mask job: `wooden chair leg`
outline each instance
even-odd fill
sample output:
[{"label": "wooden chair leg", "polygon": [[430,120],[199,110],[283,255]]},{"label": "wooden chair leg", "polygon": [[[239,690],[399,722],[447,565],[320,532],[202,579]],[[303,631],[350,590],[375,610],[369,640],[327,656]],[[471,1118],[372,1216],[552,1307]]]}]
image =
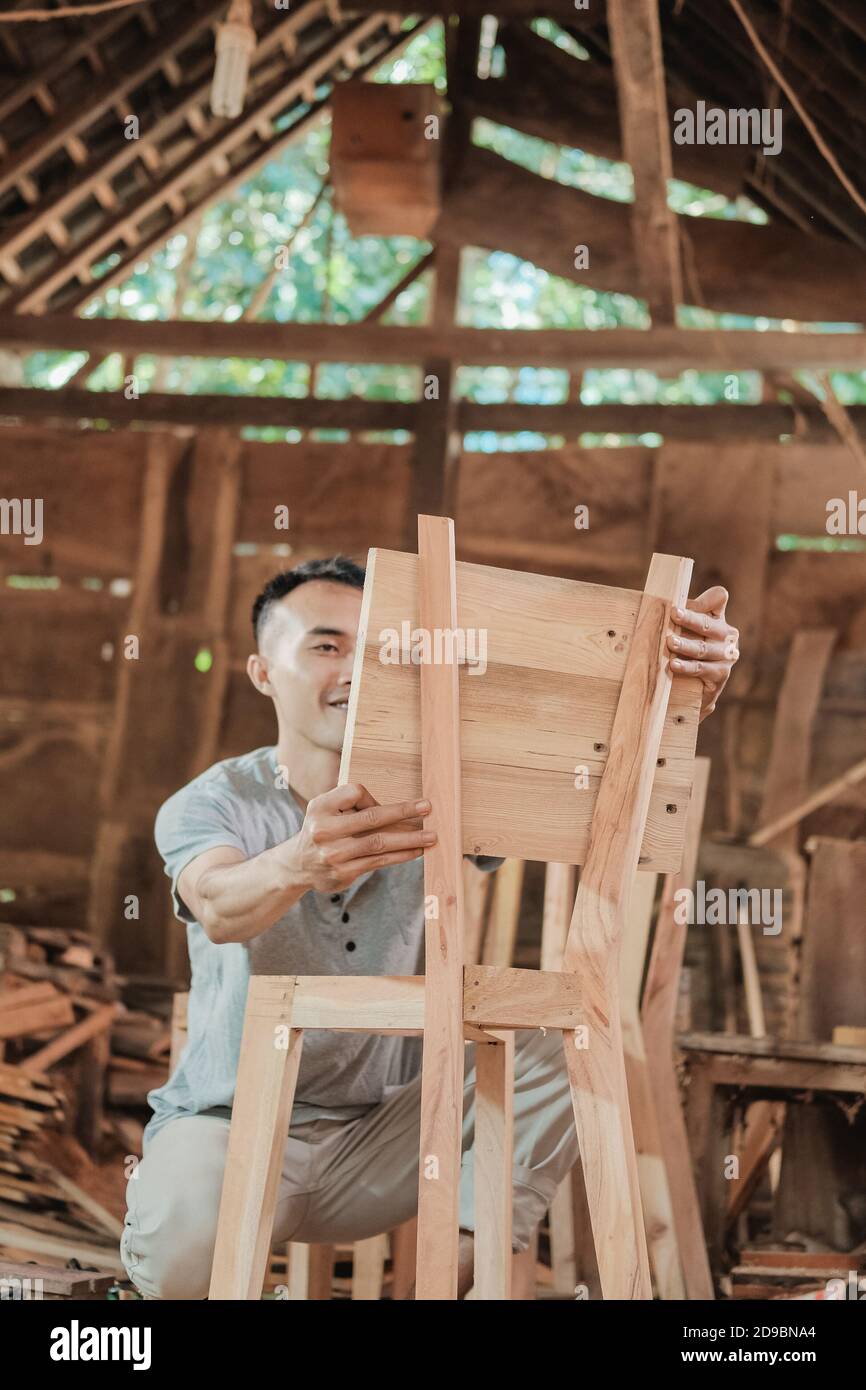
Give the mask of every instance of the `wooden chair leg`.
[{"label": "wooden chair leg", "polygon": [[539,1232],[537,1224],[531,1235],[529,1244],[526,1250],[512,1253],[510,1261],[512,1268],[512,1286],[511,1297],[512,1301],[537,1301],[537,1275]]},{"label": "wooden chair leg", "polygon": [[310,1244],[299,1242],[289,1242],[286,1246],[288,1301],[329,1301],[332,1296],[334,1249],[332,1245]]},{"label": "wooden chair leg", "polygon": [[651,564],[636,623],[610,739],[610,747],[594,811],[589,850],[584,864],[563,960],[565,969],[580,972],[585,996],[586,1037],[572,1030],[562,1033],[603,1296],[607,1299],[650,1299],[652,1292],[631,1120],[620,1017],[619,983],[620,953],[630,888],[638,863],[671,683],[666,647],[671,605],[685,603],[692,567],[691,560],[655,555]]},{"label": "wooden chair leg", "polygon": [[[605,1299],[651,1299],[651,1284],[627,1094],[627,1086],[615,992],[597,996],[599,1013],[605,1009],[612,1025],[608,1033],[596,1030],[588,1048],[583,1046],[584,1039],[572,1030],[562,1033],[602,1292]],[[586,1060],[591,1047],[594,1056]]]},{"label": "wooden chair leg", "polygon": [[483,1300],[507,1300],[511,1298],[512,1254],[514,1033],[504,1032],[489,1042],[476,1041],[475,1137],[474,1144],[475,1267],[474,1278],[476,1298]]},{"label": "wooden chair leg", "polygon": [[640,997],[658,875],[651,873],[636,873],[632,887],[621,959],[620,982],[622,1005],[622,1024],[630,1109],[633,1122],[640,1188],[651,1267],[657,1292],[661,1300],[685,1300],[686,1291],[678,1252],[674,1212],[640,1017]]},{"label": "wooden chair leg", "polygon": [[355,1242],[353,1256],[352,1288],[351,1297],[352,1301],[381,1301],[383,1291],[385,1262],[388,1250],[388,1234],[383,1234]]},{"label": "wooden chair leg", "polygon": [[213,1300],[260,1299],[271,1244],[282,1156],[288,1131],[302,1049],[302,1031],[290,1028],[295,976],[252,976],[249,987],[221,1200],[209,1298]]},{"label": "wooden chair leg", "polygon": [[[425,927],[425,1013],[422,1062],[416,1299],[421,1300],[456,1300],[458,1280],[458,1233],[464,1063],[463,990],[463,947],[464,943],[459,686],[457,665],[451,662],[420,664],[422,775],[422,795],[431,802],[432,811],[424,823],[439,836],[436,844],[424,851],[424,897],[434,910]],[[419,516],[419,617],[421,630],[430,633],[458,630],[453,522],[446,517]]]},{"label": "wooden chair leg", "polygon": [[394,1301],[405,1300],[414,1283],[417,1251],[417,1218],[413,1217],[396,1228],[392,1233],[392,1285],[391,1296]]}]

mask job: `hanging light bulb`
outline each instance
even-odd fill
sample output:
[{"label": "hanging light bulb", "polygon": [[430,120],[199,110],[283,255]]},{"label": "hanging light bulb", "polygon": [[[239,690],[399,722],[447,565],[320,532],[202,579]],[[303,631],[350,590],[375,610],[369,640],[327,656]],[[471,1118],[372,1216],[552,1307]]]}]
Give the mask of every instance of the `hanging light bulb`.
[{"label": "hanging light bulb", "polygon": [[216,40],[216,60],[210,100],[211,110],[215,116],[234,118],[242,112],[245,97],[250,60],[256,40],[251,21],[251,0],[232,0],[226,21],[218,26]]}]

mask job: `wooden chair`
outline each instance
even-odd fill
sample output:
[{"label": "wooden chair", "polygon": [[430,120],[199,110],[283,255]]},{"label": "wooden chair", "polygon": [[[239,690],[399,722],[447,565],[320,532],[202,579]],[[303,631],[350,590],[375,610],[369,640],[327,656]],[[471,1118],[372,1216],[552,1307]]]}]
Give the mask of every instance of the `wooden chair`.
[{"label": "wooden chair", "polygon": [[[692,561],[655,555],[643,593],[455,563],[453,525],[447,518],[419,517],[419,555],[370,552],[340,781],[364,783],[379,802],[428,797],[438,842],[425,852],[426,974],[418,977],[254,977],[250,982],[211,1285],[211,1299],[259,1298],[270,1244],[282,1148],[289,1124],[305,1028],[423,1035],[416,1297],[423,1300],[456,1297],[464,1040],[476,1042],[476,1296],[508,1298],[511,1266],[513,1031],[535,1027],[561,1029],[602,1291],[606,1298],[651,1297],[619,1014],[619,954],[634,869],[665,871],[679,868],[692,777],[700,695],[698,681],[680,681],[672,694],[665,647],[671,605],[685,603]],[[463,964],[463,853],[494,854],[584,866],[559,972]],[[443,656],[441,644],[472,632],[486,635],[487,652],[458,679],[458,652]],[[394,632],[399,633],[397,663],[382,658]]]}]

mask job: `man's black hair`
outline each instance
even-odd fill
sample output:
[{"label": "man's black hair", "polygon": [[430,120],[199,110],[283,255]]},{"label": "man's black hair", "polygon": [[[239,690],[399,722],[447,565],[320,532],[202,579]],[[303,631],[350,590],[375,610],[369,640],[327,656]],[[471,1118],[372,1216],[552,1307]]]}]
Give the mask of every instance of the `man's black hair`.
[{"label": "man's black hair", "polygon": [[345,555],[337,555],[326,559],[306,561],[291,569],[275,575],[267,584],[255,600],[252,609],[252,621],[254,637],[258,643],[266,615],[272,605],[303,584],[315,580],[322,580],[344,584],[355,588],[364,589],[365,570]]}]

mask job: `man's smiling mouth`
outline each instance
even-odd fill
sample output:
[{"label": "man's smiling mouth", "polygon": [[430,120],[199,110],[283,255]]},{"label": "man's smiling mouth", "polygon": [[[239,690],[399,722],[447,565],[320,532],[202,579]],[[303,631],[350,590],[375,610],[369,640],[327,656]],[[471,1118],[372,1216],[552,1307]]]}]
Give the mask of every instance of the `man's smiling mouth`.
[{"label": "man's smiling mouth", "polygon": [[348,695],[338,700],[328,702],[330,707],[336,709],[346,712],[348,708]]}]

